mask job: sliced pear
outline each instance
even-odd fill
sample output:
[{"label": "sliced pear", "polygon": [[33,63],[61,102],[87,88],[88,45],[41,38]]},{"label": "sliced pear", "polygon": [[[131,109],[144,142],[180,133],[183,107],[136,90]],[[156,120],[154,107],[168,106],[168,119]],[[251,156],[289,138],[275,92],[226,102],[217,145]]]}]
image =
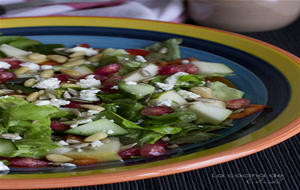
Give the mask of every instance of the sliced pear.
[{"label": "sliced pear", "polygon": [[171,106],[173,109],[186,104],[188,103],[183,97],[176,92],[174,91],[165,91],[167,92],[156,93],[152,95],[152,99],[150,99],[147,103],[151,106],[155,106],[161,101],[169,101],[167,100],[174,102],[171,105]]},{"label": "sliced pear", "polygon": [[134,71],[124,76],[122,80],[127,81],[140,82],[144,80],[152,77],[157,75],[158,73],[158,66],[154,64],[150,64],[144,67]]}]

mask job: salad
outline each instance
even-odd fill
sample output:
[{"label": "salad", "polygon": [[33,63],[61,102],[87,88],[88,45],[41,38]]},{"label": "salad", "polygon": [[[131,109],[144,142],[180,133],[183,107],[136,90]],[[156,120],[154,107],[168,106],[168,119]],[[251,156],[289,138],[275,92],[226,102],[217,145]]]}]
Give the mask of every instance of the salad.
[{"label": "salad", "polygon": [[86,44],[80,44],[73,47],[66,47],[62,44],[45,44],[20,36],[0,36],[0,80],[1,84],[0,95],[0,170],[8,170],[12,167],[45,167],[50,165],[67,166],[85,165],[131,158],[160,156],[167,154],[168,150],[187,144],[201,142],[219,136],[216,131],[232,126],[232,120],[246,117],[263,109],[266,105],[253,104],[247,99],[243,98],[244,93],[238,89],[224,77],[234,73],[226,64],[218,63],[204,62],[194,58],[181,58],[179,46],[182,39],[171,39],[153,44],[142,49],[116,49],[112,48],[100,49],[93,48]]}]

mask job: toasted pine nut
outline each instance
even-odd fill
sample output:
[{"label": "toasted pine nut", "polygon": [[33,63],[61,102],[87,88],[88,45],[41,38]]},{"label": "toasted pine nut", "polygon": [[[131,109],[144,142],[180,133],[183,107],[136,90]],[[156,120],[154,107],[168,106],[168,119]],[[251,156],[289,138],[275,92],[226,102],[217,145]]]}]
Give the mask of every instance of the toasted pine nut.
[{"label": "toasted pine nut", "polygon": [[24,99],[28,96],[20,94],[16,94],[14,95],[10,95],[15,97],[18,98],[23,98]]},{"label": "toasted pine nut", "polygon": [[24,66],[14,71],[15,74],[18,75],[26,73],[29,69],[29,67],[28,66]]},{"label": "toasted pine nut", "polygon": [[101,111],[105,110],[105,108],[100,106],[94,105],[82,104],[84,105],[79,105],[83,108],[85,108],[91,110],[97,111]]},{"label": "toasted pine nut", "polygon": [[53,162],[60,163],[65,163],[72,162],[74,159],[71,158],[63,155],[57,154],[50,154],[46,156],[46,159]]},{"label": "toasted pine nut", "polygon": [[4,90],[0,90],[0,94],[4,94],[6,92]]},{"label": "toasted pine nut", "polygon": [[54,74],[54,70],[50,69],[46,70],[44,70],[44,71],[40,73],[39,77],[44,78],[51,78]]},{"label": "toasted pine nut", "polygon": [[75,87],[80,87],[82,86],[78,84],[66,83],[62,83],[61,82],[60,87],[64,88]]},{"label": "toasted pine nut", "polygon": [[99,132],[94,134],[90,136],[89,136],[84,139],[85,142],[91,142],[104,139],[108,136],[107,133],[101,132]]},{"label": "toasted pine nut", "polygon": [[79,60],[83,60],[85,57],[81,56],[80,57],[76,57],[70,58],[69,57],[68,62]]},{"label": "toasted pine nut", "polygon": [[32,78],[29,79],[24,82],[24,86],[27,87],[31,87],[37,83],[36,79]]},{"label": "toasted pine nut", "polygon": [[27,54],[27,58],[31,60],[42,60],[46,59],[47,56],[42,54],[36,53],[32,53],[28,55]]},{"label": "toasted pine nut", "polygon": [[79,59],[81,60],[69,61],[61,66],[65,67],[68,67],[77,66],[81,65],[85,63],[85,60]]},{"label": "toasted pine nut", "polygon": [[53,94],[48,92],[45,94],[48,98],[52,99],[56,99],[56,96]]},{"label": "toasted pine nut", "polygon": [[56,54],[52,55],[48,55],[47,58],[53,61],[60,63],[64,63],[69,59],[65,56],[59,55],[54,55]]},{"label": "toasted pine nut", "polygon": [[39,90],[41,91],[37,91],[39,92],[39,96],[41,96],[45,95],[45,91],[43,90]]},{"label": "toasted pine nut", "polygon": [[65,69],[60,69],[59,71],[63,74],[64,74],[72,78],[79,78],[81,75],[81,73],[77,71]]},{"label": "toasted pine nut", "polygon": [[211,98],[212,96],[212,90],[210,88],[206,87],[194,87],[190,89],[192,90],[191,91],[194,93],[199,95],[204,98]]},{"label": "toasted pine nut", "polygon": [[26,100],[32,102],[37,100],[39,96],[39,92],[34,92],[30,94],[26,97]]},{"label": "toasted pine nut", "polygon": [[68,56],[71,57],[76,57],[85,56],[86,54],[86,52],[84,51],[77,51],[79,52],[75,52]]},{"label": "toasted pine nut", "polygon": [[87,61],[94,63],[100,61],[102,58],[104,54],[102,53],[98,53],[100,54],[97,54],[89,58]]}]

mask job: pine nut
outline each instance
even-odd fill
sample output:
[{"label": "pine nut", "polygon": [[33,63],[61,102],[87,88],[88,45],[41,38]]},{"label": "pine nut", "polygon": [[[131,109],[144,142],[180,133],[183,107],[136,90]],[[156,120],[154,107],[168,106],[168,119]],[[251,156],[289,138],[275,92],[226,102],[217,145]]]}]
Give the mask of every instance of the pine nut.
[{"label": "pine nut", "polygon": [[68,92],[74,96],[78,96],[79,95],[78,91],[75,90],[71,88],[68,88]]},{"label": "pine nut", "polygon": [[32,78],[30,79],[29,79],[24,82],[24,86],[27,87],[31,87],[37,83],[36,79]]},{"label": "pine nut", "polygon": [[42,78],[51,78],[54,74],[54,70],[50,69],[46,70],[44,70],[44,71],[40,73],[39,77]]},{"label": "pine nut", "polygon": [[39,92],[39,96],[41,96],[45,95],[45,91],[43,90],[39,90],[41,91],[37,91]]},{"label": "pine nut", "polygon": [[99,132],[94,134],[90,136],[89,136],[84,139],[85,142],[91,142],[104,139],[108,136],[106,133],[102,132]]},{"label": "pine nut", "polygon": [[60,163],[65,163],[72,162],[74,159],[71,158],[63,155],[57,154],[50,154],[46,156],[46,159],[53,162]]},{"label": "pine nut", "polygon": [[65,56],[59,55],[48,55],[47,58],[53,61],[60,63],[64,63],[69,59]]},{"label": "pine nut", "polygon": [[17,98],[21,98],[25,99],[27,96],[26,95],[17,94],[13,95],[10,95],[16,97]]},{"label": "pine nut", "polygon": [[29,69],[29,67],[28,66],[24,66],[14,71],[15,74],[18,75],[26,73]]},{"label": "pine nut", "polygon": [[81,60],[69,61],[61,66],[65,67],[68,67],[77,66],[81,65],[85,63],[85,60],[83,60],[79,59]]},{"label": "pine nut", "polygon": [[64,99],[68,99],[72,97],[71,96],[68,92],[69,91],[65,91],[63,95]]},{"label": "pine nut", "polygon": [[104,54],[102,53],[98,53],[100,54],[97,54],[89,58],[88,61],[93,63],[98,62],[101,60]]},{"label": "pine nut", "polygon": [[192,89],[191,87],[191,91],[194,93],[199,95],[204,98],[211,98],[212,96],[212,92],[211,88],[205,87],[193,87]]},{"label": "pine nut", "polygon": [[48,92],[45,94],[48,98],[52,99],[56,99],[56,96],[53,94]]},{"label": "pine nut", "polygon": [[81,75],[81,73],[77,71],[65,69],[60,69],[59,71],[63,74],[64,74],[72,78],[79,78]]},{"label": "pine nut", "polygon": [[27,101],[32,102],[33,102],[37,100],[39,96],[39,92],[34,92],[30,94],[26,97],[26,99]]},{"label": "pine nut", "polygon": [[70,58],[69,57],[68,62],[79,60],[83,60],[85,57],[81,56],[80,57],[76,57]]},{"label": "pine nut", "polygon": [[4,90],[0,90],[0,94],[4,94],[6,92]]},{"label": "pine nut", "polygon": [[75,52],[68,56],[71,57],[76,57],[85,56],[86,54],[86,52],[84,51],[77,51],[79,52]]},{"label": "pine nut", "polygon": [[61,82],[60,87],[64,88],[77,87],[81,87],[81,85],[77,84],[66,83],[62,83]]},{"label": "pine nut", "polygon": [[82,104],[84,105],[79,105],[83,108],[85,108],[91,110],[97,111],[101,111],[105,110],[105,108],[100,106],[94,105]]},{"label": "pine nut", "polygon": [[31,60],[42,60],[46,59],[47,56],[42,54],[37,53],[33,53],[28,55],[27,54],[27,58]]}]

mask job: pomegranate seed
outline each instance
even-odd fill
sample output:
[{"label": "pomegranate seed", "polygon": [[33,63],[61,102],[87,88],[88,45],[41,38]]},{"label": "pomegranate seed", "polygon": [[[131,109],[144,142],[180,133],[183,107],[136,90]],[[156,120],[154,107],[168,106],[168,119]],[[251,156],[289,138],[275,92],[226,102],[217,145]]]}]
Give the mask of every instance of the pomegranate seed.
[{"label": "pomegranate seed", "polygon": [[158,156],[165,155],[167,152],[165,148],[159,145],[157,145],[148,143],[141,149],[140,154],[145,157],[153,157]]},{"label": "pomegranate seed", "polygon": [[130,149],[126,149],[122,151],[121,151],[118,153],[120,157],[124,159],[129,158],[132,156],[140,156],[140,152],[141,148],[128,148]]},{"label": "pomegranate seed", "polygon": [[236,99],[230,100],[226,102],[228,110],[229,109],[242,109],[250,106],[250,100],[245,98],[239,98],[241,99]]},{"label": "pomegranate seed", "polygon": [[85,79],[87,76],[94,75],[94,78],[101,81],[102,82],[104,82],[107,78],[108,80],[108,77],[103,75],[90,73],[90,74],[85,75],[79,78],[78,80],[83,79]]},{"label": "pomegranate seed", "polygon": [[39,167],[48,165],[48,162],[36,159],[30,158],[15,158],[10,161],[11,166],[12,165],[22,167]]},{"label": "pomegranate seed", "polygon": [[1,72],[0,73],[0,84],[2,82],[6,82],[13,79],[17,78],[16,74],[14,73],[3,71]]},{"label": "pomegranate seed", "polygon": [[61,121],[51,121],[51,126],[49,127],[53,130],[58,131],[65,131],[69,129],[70,129],[70,125],[62,124]]},{"label": "pomegranate seed", "polygon": [[70,101],[70,104],[66,105],[65,105],[62,107],[69,108],[74,108],[78,109],[83,108],[80,106],[84,103],[75,101]]},{"label": "pomegranate seed", "polygon": [[122,79],[122,76],[121,76],[117,74],[113,74],[106,76],[108,77],[103,83],[103,84],[110,83],[116,83]]},{"label": "pomegranate seed", "polygon": [[159,140],[154,143],[155,145],[162,146],[162,147],[167,148],[167,147],[169,144],[168,143],[161,140]]},{"label": "pomegranate seed", "polygon": [[114,64],[107,65],[99,68],[95,70],[95,73],[98,74],[103,75],[107,75],[115,73],[119,71],[122,67],[121,65],[117,63],[112,63]]},{"label": "pomegranate seed", "polygon": [[158,74],[165,75],[172,75],[179,72],[185,72],[191,74],[197,74],[199,70],[198,67],[192,64],[186,64],[184,65],[171,65],[160,67],[158,72],[160,73]]},{"label": "pomegranate seed", "polygon": [[65,82],[69,80],[69,77],[67,75],[61,74],[57,74],[52,77],[54,78],[58,78],[58,80],[62,81],[60,82]]},{"label": "pomegranate seed", "polygon": [[171,107],[165,106],[149,106],[151,107],[147,107],[143,109],[141,113],[144,115],[149,116],[153,116],[157,115],[168,114],[173,112],[173,109]]},{"label": "pomegranate seed", "polygon": [[101,89],[103,92],[110,93],[117,93],[120,91],[117,89],[113,89],[111,88],[117,85],[116,83],[104,83]]},{"label": "pomegranate seed", "polygon": [[8,70],[6,69],[0,68],[0,72],[6,72]]}]

